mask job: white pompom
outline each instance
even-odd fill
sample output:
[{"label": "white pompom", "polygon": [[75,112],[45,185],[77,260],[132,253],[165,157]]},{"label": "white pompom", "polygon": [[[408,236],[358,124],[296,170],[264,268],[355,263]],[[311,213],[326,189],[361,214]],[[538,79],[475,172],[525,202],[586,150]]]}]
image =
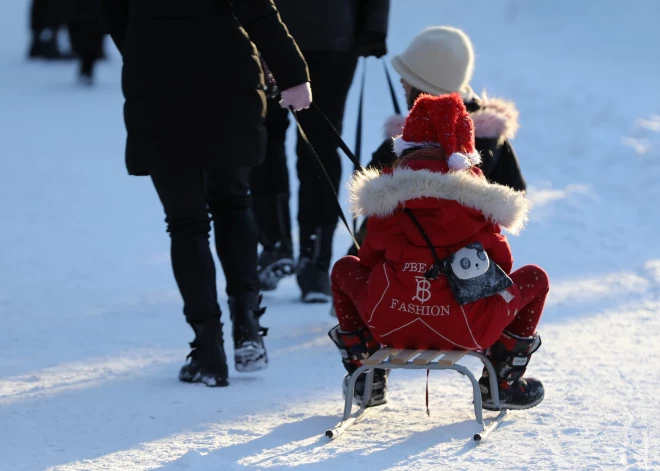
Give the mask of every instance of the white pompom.
[{"label": "white pompom", "polygon": [[476,150],[475,152],[467,154],[467,157],[472,165],[476,166],[480,164],[482,162],[481,155]]},{"label": "white pompom", "polygon": [[470,162],[467,157],[463,154],[459,153],[454,153],[448,158],[447,162],[450,169],[455,170],[465,170],[471,166]]}]

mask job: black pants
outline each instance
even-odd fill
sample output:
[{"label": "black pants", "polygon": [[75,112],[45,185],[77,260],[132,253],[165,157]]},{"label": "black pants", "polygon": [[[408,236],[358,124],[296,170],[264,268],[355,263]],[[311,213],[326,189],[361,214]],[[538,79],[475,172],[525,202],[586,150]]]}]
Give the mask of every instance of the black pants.
[{"label": "black pants", "polygon": [[[339,132],[341,132],[346,99],[353,79],[358,59],[353,53],[325,52],[304,52],[310,73],[314,103],[318,105]],[[297,171],[300,182],[298,220],[301,225],[316,226],[332,226],[338,222],[338,214],[334,200],[335,196],[310,149],[298,135],[297,148]],[[251,182],[252,193],[257,197],[267,194],[290,192],[285,145],[286,132],[289,124],[288,112],[280,107],[276,100],[269,100],[266,122],[268,133],[268,143],[265,163],[253,170]],[[328,129],[326,123],[319,119],[313,110],[305,110],[298,113],[301,123],[332,181],[333,187],[337,192],[341,178],[341,162],[335,141]],[[262,221],[260,216],[259,225],[266,233],[271,222]],[[257,211],[258,215],[267,211]],[[264,198],[256,198],[256,205],[259,200]]]},{"label": "black pants", "polygon": [[93,68],[96,61],[101,57],[104,35],[99,22],[94,20],[87,21],[70,21],[68,25],[73,51],[80,57],[81,71],[82,74],[90,76],[93,74]]},{"label": "black pants", "polygon": [[230,296],[245,292],[255,292],[259,290],[259,280],[256,272],[258,235],[251,207],[251,198],[249,194],[249,168],[219,170],[202,170],[151,171],[151,177],[166,214],[167,229],[171,238],[171,259],[175,278],[184,302],[184,313],[189,324],[220,317],[220,310],[217,299],[215,266],[209,245],[210,222],[209,211],[213,217],[216,249],[226,278],[226,292]]},{"label": "black pants", "polygon": [[65,22],[66,16],[63,0],[33,0],[30,11],[30,27],[34,32],[38,32],[48,28],[57,29],[61,23]]}]

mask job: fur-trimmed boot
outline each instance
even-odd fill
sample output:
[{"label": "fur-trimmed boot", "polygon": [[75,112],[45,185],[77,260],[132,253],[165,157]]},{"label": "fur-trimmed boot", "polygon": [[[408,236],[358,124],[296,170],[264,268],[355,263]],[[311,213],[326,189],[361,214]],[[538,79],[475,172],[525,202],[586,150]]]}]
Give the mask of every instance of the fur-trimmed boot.
[{"label": "fur-trimmed boot", "polygon": [[251,372],[265,369],[269,363],[263,339],[268,329],[260,326],[259,320],[267,308],[260,306],[262,296],[257,292],[245,292],[238,295],[229,297],[229,307],[231,316],[234,345],[235,365],[236,370],[240,372]]},{"label": "fur-trimmed boot", "polygon": [[[343,393],[345,398],[347,393],[350,377],[362,364],[362,360],[366,359],[380,349],[380,345],[373,337],[367,328],[349,332],[341,331],[338,325],[327,333],[338,348],[341,354],[343,364],[348,372],[343,379]],[[353,396],[357,403],[366,407],[372,407],[387,403],[386,397],[388,374],[389,370],[375,369],[370,399],[367,404],[363,404],[365,391],[366,372],[361,374],[356,381]]]},{"label": "fur-trimmed boot", "polygon": [[[537,334],[530,337],[520,337],[506,331],[505,330],[499,340],[488,350],[487,355],[494,367],[498,381],[499,396],[501,408],[512,409],[527,409],[537,405],[544,399],[544,389],[542,383],[536,379],[523,377],[532,354],[537,351],[541,344],[541,337]],[[489,372],[484,368],[482,377],[479,381],[484,409],[491,410],[497,410],[493,404],[490,392]]]},{"label": "fur-trimmed boot", "polygon": [[179,373],[180,381],[192,383],[200,382],[212,387],[219,387],[228,386],[228,368],[223,343],[222,324],[217,319],[203,323],[196,323],[190,324],[195,333],[195,340],[190,345],[192,349],[187,358],[188,362],[182,367]]}]

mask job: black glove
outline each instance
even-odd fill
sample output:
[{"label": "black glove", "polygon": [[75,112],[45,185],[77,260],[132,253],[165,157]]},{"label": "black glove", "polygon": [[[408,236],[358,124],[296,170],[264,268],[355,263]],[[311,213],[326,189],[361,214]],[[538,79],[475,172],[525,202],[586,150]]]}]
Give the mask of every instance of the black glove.
[{"label": "black glove", "polygon": [[373,56],[374,57],[379,58],[387,54],[386,40],[386,36],[384,33],[365,31],[356,37],[353,49],[358,56],[365,57]]}]

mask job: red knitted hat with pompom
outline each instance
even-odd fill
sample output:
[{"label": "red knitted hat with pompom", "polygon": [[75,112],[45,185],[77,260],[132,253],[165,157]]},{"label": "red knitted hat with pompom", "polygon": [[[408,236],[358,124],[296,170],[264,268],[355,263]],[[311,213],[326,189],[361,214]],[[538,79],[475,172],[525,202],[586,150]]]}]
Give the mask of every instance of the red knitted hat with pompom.
[{"label": "red knitted hat with pompom", "polygon": [[447,95],[434,96],[423,94],[418,97],[412,109],[406,119],[402,135],[394,138],[394,150],[396,155],[400,157],[405,150],[414,148],[427,147],[437,147],[442,149],[446,155],[449,168],[455,170],[466,169],[473,165],[478,165],[481,161],[479,153],[475,150],[474,129],[472,120],[466,109],[461,97],[457,92]]}]

